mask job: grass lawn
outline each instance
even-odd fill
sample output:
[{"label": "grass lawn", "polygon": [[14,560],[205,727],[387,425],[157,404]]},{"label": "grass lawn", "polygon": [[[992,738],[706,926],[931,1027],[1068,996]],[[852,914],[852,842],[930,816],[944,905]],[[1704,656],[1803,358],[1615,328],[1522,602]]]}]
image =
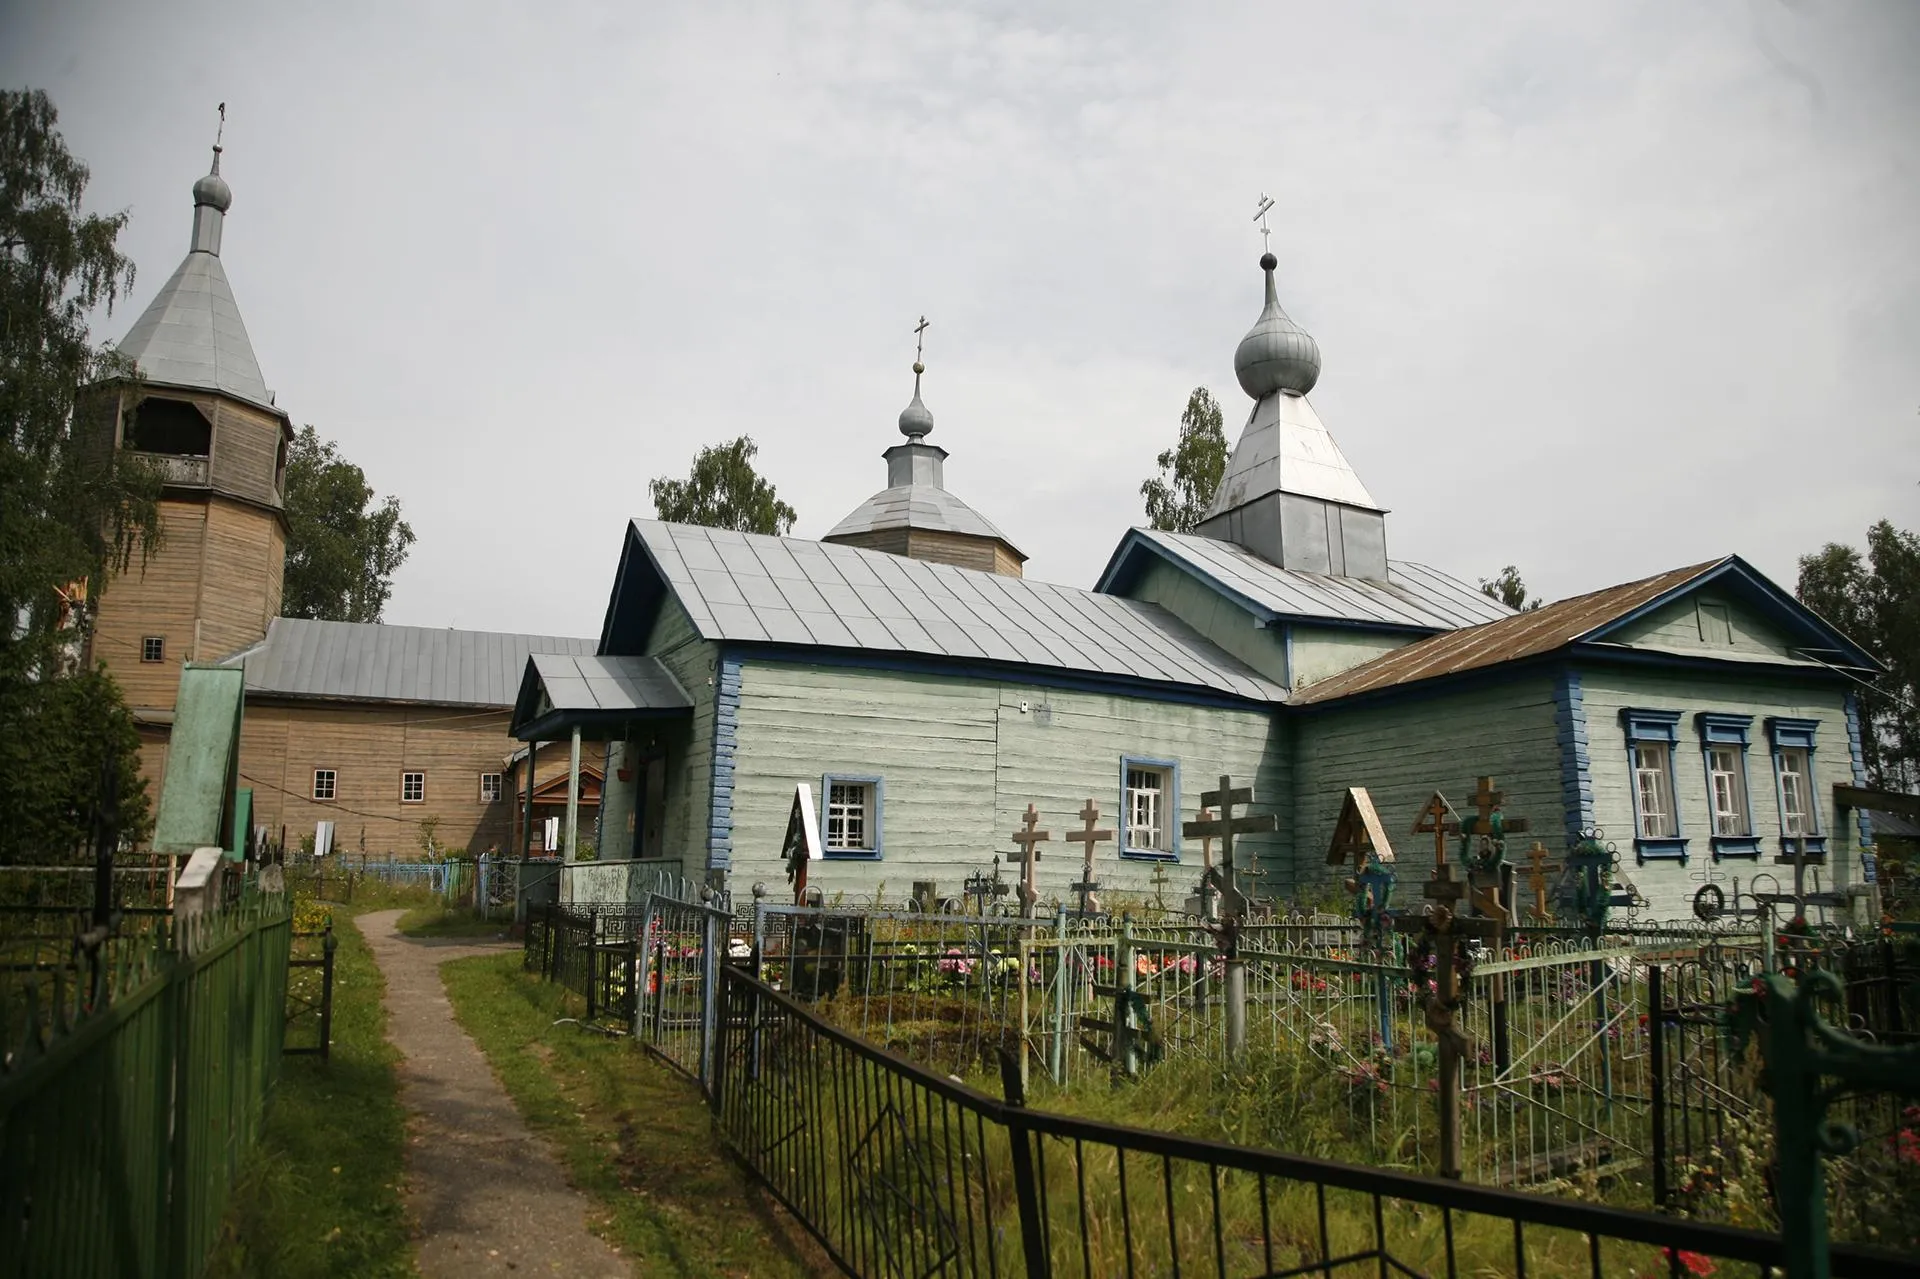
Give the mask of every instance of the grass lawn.
[{"label": "grass lawn", "polygon": [[437,902],[429,905],[415,906],[405,912],[397,924],[398,931],[404,935],[418,937],[465,937],[487,939],[503,938],[509,934],[510,925],[507,921],[478,918],[470,908],[446,906]]},{"label": "grass lawn", "polygon": [[[314,1057],[287,1057],[266,1117],[262,1140],[248,1156],[231,1201],[222,1239],[207,1272],[210,1277],[410,1276],[416,1273],[402,1198],[404,1122],[394,1069],[398,1055],[385,1039],[384,981],[364,940],[347,919],[347,908],[334,907],[336,958],[331,1062]],[[321,909],[302,901],[296,911],[296,931],[312,929]]]},{"label": "grass lawn", "polygon": [[592,1221],[597,1231],[636,1261],[636,1273],[651,1276],[806,1276],[838,1273],[795,1223],[785,1216],[721,1150],[698,1089],[627,1039],[596,1034],[556,1020],[581,1014],[582,1000],[525,974],[517,954],[452,961],[441,968],[457,1019],[481,1047],[529,1126],[556,1146],[573,1182],[605,1210]]}]

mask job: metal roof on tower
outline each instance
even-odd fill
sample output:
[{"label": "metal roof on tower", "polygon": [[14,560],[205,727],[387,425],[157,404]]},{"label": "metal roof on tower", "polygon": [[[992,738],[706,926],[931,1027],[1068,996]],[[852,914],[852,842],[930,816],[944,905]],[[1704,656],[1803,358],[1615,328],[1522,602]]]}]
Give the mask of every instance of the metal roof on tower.
[{"label": "metal roof on tower", "polygon": [[278,413],[257,361],[219,255],[224,216],[232,201],[231,189],[220,175],[220,146],[215,146],[212,170],[194,184],[193,232],[189,253],[116,348],[133,360],[146,380],[159,385],[223,393]]}]

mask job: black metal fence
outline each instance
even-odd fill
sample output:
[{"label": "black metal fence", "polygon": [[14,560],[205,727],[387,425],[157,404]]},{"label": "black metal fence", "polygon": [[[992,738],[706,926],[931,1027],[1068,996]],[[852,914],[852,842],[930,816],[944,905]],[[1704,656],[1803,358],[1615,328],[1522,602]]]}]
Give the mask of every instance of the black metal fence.
[{"label": "black metal fence", "polygon": [[[1008,1097],[1000,1101],[926,1071],[827,1024],[744,970],[721,966],[710,1097],[720,1128],[736,1151],[850,1275],[1098,1276],[1479,1275],[1679,1276],[1702,1273],[1768,1275],[1781,1259],[1777,1236],[1113,1125],[1025,1109],[1011,1064],[1002,1069]],[[1833,1276],[1920,1276],[1920,1260],[1836,1247],[1831,1258]]]}]

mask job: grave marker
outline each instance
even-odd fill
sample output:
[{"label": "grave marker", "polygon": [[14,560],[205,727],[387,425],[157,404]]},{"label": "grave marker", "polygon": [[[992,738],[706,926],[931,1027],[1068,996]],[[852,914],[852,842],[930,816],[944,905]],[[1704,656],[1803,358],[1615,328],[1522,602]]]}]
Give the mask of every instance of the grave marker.
[{"label": "grave marker", "polygon": [[1023,917],[1032,918],[1038,895],[1034,886],[1035,864],[1042,857],[1036,845],[1050,839],[1049,832],[1035,829],[1040,818],[1034,805],[1030,802],[1022,818],[1023,828],[1012,833],[1011,840],[1020,847],[1021,877],[1018,892]]}]

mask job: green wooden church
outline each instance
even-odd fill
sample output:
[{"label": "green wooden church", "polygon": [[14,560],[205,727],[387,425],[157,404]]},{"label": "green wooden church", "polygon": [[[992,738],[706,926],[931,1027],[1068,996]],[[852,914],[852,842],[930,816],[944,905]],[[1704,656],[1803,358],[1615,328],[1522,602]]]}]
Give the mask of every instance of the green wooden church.
[{"label": "green wooden church", "polygon": [[1237,842],[1260,896],[1314,896],[1333,878],[1324,855],[1348,787],[1366,786],[1399,851],[1403,882],[1432,859],[1432,844],[1405,834],[1436,789],[1464,805],[1477,777],[1489,774],[1555,857],[1597,830],[1649,919],[1684,917],[1704,884],[1793,876],[1780,860],[1801,848],[1829,891],[1860,893],[1873,874],[1865,815],[1841,806],[1862,779],[1854,677],[1877,671],[1875,659],[1737,556],[1675,569],[1518,614],[1447,573],[1389,555],[1387,513],[1354,471],[1308,399],[1321,371],[1318,344],[1281,309],[1267,254],[1264,309],[1235,352],[1236,377],[1253,404],[1207,518],[1190,534],[1127,530],[1091,590],[1028,581],[1012,541],[945,487],[918,364],[899,443],[886,450],[887,484],[819,541],[633,520],[626,533],[595,657],[531,658],[513,718],[519,737],[608,742],[599,855],[783,895],[781,849],[798,783],[809,787],[825,857],[810,878],[828,894],[905,896],[916,883],[955,897],[966,877],[1016,853],[1011,837],[1030,804],[1052,836],[1037,867],[1041,895],[1065,900],[1082,870],[1078,848],[1063,839],[1090,798],[1115,837],[1099,845],[1097,875],[1109,895],[1185,897],[1198,879],[1201,852],[1181,832],[1225,774],[1277,818],[1277,830]]}]

